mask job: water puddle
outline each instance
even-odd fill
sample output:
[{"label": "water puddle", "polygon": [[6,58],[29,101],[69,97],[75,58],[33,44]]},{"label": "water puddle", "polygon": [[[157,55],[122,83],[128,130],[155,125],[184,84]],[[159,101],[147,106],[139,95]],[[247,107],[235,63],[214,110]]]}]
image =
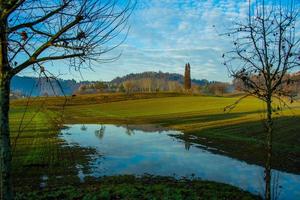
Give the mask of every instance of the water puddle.
[{"label": "water puddle", "polygon": [[[264,186],[263,177],[264,173],[264,169],[260,166],[248,164],[245,162],[226,156],[217,154],[206,147],[200,145],[182,141],[173,136],[183,134],[177,131],[164,129],[147,125],[132,126],[100,125],[66,125],[70,128],[62,130],[60,137],[66,141],[66,145],[72,146],[76,145],[85,148],[94,148],[96,153],[91,154],[90,171],[88,174],[83,173],[82,166],[77,166],[79,178],[83,181],[86,176],[100,177],[106,175],[116,175],[125,174],[142,175],[146,173],[156,175],[183,177],[193,177],[230,184],[241,188],[256,194],[262,194]],[[273,170],[273,175],[278,177],[280,195],[280,199],[300,199],[300,175]]]}]

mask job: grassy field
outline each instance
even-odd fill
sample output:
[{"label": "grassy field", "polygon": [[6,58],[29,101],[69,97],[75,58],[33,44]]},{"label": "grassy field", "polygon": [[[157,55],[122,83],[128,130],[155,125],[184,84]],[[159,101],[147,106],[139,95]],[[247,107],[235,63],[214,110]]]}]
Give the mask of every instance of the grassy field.
[{"label": "grassy field", "polygon": [[[86,163],[88,158],[84,155],[93,149],[75,149],[62,145],[63,141],[57,137],[59,130],[64,123],[69,124],[107,123],[120,124],[147,124],[154,123],[184,132],[185,134],[182,139],[197,143],[205,144],[214,147],[231,156],[253,163],[263,165],[264,155],[263,143],[264,139],[262,118],[263,119],[264,104],[254,98],[245,99],[233,110],[229,112],[223,112],[225,107],[235,102],[240,97],[217,97],[195,96],[183,96],[182,94],[164,93],[156,94],[138,94],[126,95],[120,94],[86,95],[64,98],[60,97],[38,98],[33,99],[28,102],[24,100],[16,100],[11,103],[11,117],[12,140],[14,148],[13,160],[15,173],[14,181],[20,189],[24,190],[24,185],[30,185],[28,190],[39,187],[40,179],[45,175],[49,176],[48,185],[77,183],[75,163]],[[300,102],[291,105],[292,111],[286,108],[276,114],[274,139],[274,168],[300,173],[300,125]],[[25,116],[20,129],[20,122],[26,110]],[[200,136],[192,139],[188,135]]]}]

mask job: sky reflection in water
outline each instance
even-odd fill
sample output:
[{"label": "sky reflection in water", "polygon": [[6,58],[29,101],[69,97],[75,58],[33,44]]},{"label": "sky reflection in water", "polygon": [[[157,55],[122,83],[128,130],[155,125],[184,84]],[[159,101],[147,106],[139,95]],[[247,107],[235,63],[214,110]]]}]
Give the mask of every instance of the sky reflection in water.
[{"label": "sky reflection in water", "polygon": [[[174,176],[179,177],[196,175],[194,176],[205,180],[209,180],[226,183],[236,186],[256,194],[261,194],[263,190],[263,168],[259,166],[247,164],[246,162],[231,158],[223,155],[219,155],[200,148],[176,138],[171,135],[183,134],[179,132],[171,130],[165,130],[147,125],[137,127],[129,126],[101,125],[66,125],[70,128],[62,130],[62,137],[68,145],[78,145],[83,147],[96,149],[97,154],[91,155],[93,159],[90,163],[90,174],[84,174],[78,165],[79,175],[83,180],[85,176],[90,176],[99,177],[105,175],[132,174],[137,175],[142,175],[145,173],[156,175]],[[274,170],[274,174],[279,175],[279,185],[282,186],[280,194],[280,199],[300,199],[300,175],[287,173]]]}]

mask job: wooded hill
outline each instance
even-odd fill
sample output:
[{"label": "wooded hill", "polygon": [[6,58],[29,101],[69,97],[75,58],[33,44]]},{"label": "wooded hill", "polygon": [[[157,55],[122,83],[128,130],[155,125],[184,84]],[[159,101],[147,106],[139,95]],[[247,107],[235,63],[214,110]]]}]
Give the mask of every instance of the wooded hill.
[{"label": "wooded hill", "polygon": [[[56,95],[60,96],[64,94],[69,95],[71,94],[78,89],[80,85],[84,83],[79,83],[74,80],[52,79],[48,79],[44,77],[40,78],[34,77],[27,77],[15,76],[12,80],[11,85],[11,89],[12,93],[17,93],[22,96],[56,96]],[[89,84],[89,82],[87,82],[84,84]]]},{"label": "wooded hill", "polygon": [[[122,77],[118,77],[112,80],[111,83],[115,84],[119,84],[130,80],[130,81],[135,80],[151,78],[156,79],[161,79],[167,81],[176,81],[181,84],[185,83],[184,82],[184,76],[180,74],[174,73],[170,73],[166,72],[166,73],[159,71],[161,72],[153,72],[149,71],[151,72],[135,73],[133,73],[126,75]],[[209,81],[205,79],[197,80],[199,79],[192,79],[192,84],[196,85],[203,86],[209,83]]]}]

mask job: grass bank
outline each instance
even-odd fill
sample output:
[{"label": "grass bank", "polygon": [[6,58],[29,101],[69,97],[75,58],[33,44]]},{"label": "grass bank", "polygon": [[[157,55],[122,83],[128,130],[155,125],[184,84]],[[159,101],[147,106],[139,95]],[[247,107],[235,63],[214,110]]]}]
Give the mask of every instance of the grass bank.
[{"label": "grass bank", "polygon": [[195,199],[199,200],[216,199],[247,200],[261,199],[259,197],[231,186],[214,182],[191,180],[177,180],[167,177],[160,177],[146,176],[139,178],[132,176],[115,176],[111,177],[105,177],[95,182],[89,182],[88,184],[72,185],[56,188],[48,188],[44,190],[18,193],[17,200],[53,200],[51,199],[70,200],[81,199],[86,200],[101,199],[105,200],[118,199],[139,200],[178,199]]}]

